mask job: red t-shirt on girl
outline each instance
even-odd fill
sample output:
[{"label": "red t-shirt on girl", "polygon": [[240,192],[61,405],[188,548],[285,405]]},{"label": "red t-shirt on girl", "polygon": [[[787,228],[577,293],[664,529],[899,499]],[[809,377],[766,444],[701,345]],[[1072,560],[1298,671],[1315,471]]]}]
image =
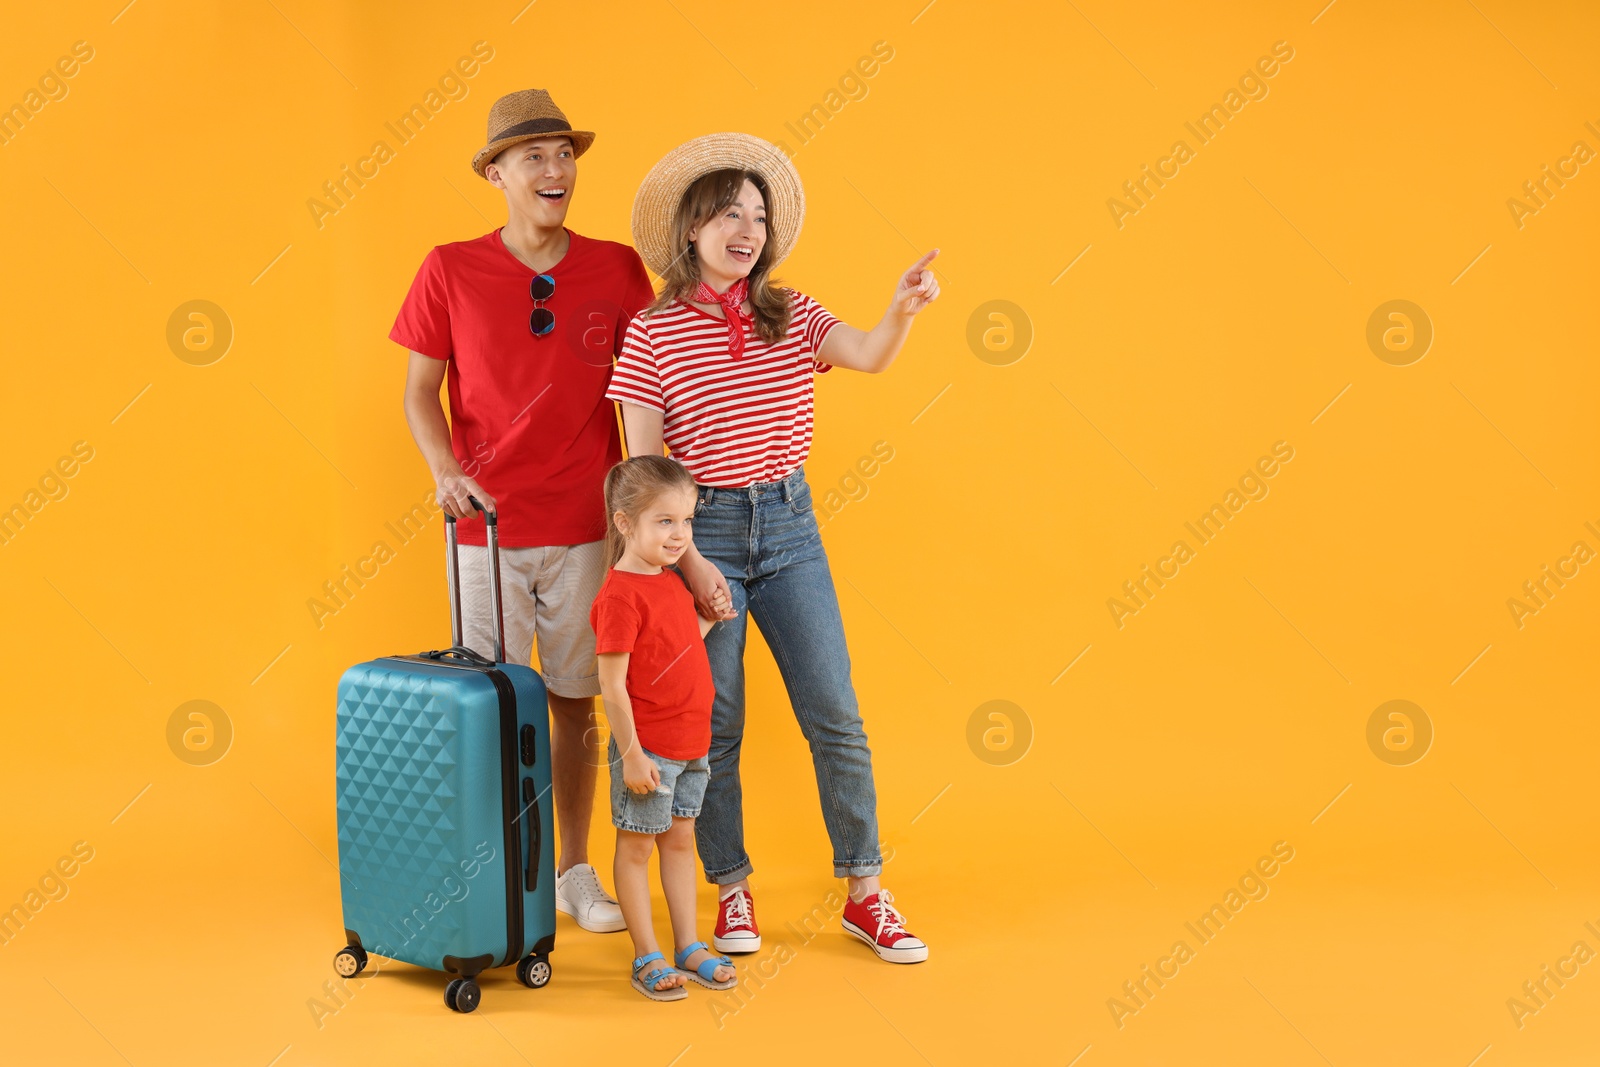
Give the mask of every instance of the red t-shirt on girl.
[{"label": "red t-shirt on girl", "polygon": [[649,751],[674,760],[692,760],[708,754],[711,737],[711,714],[715,686],[692,595],[677,572],[664,569],[658,574],[640,574],[610,569],[589,613],[596,638],[595,653],[630,652],[626,682],[639,743]]},{"label": "red t-shirt on girl", "polygon": [[[614,408],[605,395],[622,335],[631,317],[654,298],[648,275],[637,253],[628,245],[588,238],[570,231],[567,254],[547,272],[557,281],[553,296],[542,305],[555,312],[554,331],[536,338],[529,328],[533,271],[509,252],[497,230],[476,239],[437,246],[424,259],[389,336],[405,348],[448,363],[447,378],[453,453],[466,472],[497,500],[500,544],[510,547],[584,544],[602,539],[607,529],[602,485],[606,471],[622,458]],[[485,525],[476,515],[457,524],[461,544],[485,545]]]},{"label": "red t-shirt on girl", "polygon": [[769,346],[750,328],[743,357],[735,359],[729,350],[727,321],[681,301],[647,318],[637,314],[629,324],[607,397],[662,411],[664,443],[700,484],[734,488],[786,478],[808,457],[813,428],[813,374],[827,372],[831,366],[815,358],[827,334],[840,321],[807,295],[791,290],[791,322],[787,337]]}]

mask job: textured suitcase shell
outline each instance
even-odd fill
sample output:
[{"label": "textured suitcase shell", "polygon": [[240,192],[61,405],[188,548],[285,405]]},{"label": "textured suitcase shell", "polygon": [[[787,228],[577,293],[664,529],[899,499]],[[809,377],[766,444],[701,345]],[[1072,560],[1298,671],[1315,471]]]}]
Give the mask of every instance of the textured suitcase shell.
[{"label": "textured suitcase shell", "polygon": [[[555,908],[547,698],[542,678],[529,667],[495,664],[516,696],[515,791],[511,809],[517,848],[507,848],[500,698],[493,677],[483,669],[397,656],[360,664],[347,670],[338,685],[337,806],[342,900],[348,941],[383,956],[467,976],[554,947]],[[519,894],[523,918],[520,931],[508,930],[508,916],[516,903],[510,894]],[[537,844],[535,889],[527,891],[527,851]],[[523,727],[533,729],[532,766],[524,765]],[[517,870],[507,871],[511,851],[521,854]]]}]

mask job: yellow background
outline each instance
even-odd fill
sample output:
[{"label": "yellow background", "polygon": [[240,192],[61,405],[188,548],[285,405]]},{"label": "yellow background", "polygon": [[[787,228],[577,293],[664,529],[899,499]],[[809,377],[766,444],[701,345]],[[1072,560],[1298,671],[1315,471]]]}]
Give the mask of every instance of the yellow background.
[{"label": "yellow background", "polygon": [[[20,100],[77,40],[95,54],[0,152],[6,388],[0,507],[19,502],[78,440],[94,455],[0,552],[6,696],[0,905],[20,901],[78,840],[94,855],[0,952],[0,1058],[9,1063],[742,1062],[1557,1065],[1594,1062],[1600,963],[1591,962],[1519,1029],[1505,1003],[1582,941],[1600,951],[1594,705],[1598,567],[1591,562],[1519,629],[1505,603],[1580,540],[1600,549],[1593,305],[1600,174],[1591,162],[1519,229],[1506,202],[1600,126],[1599,17],[1583,3],[1269,4],[669,3],[326,6],[295,0],[203,6],[114,0],[9,11],[0,45],[0,103]],[[943,291],[889,374],[819,378],[811,481],[820,498],[882,440],[895,454],[825,526],[876,761],[889,885],[933,953],[927,966],[888,968],[828,923],[807,942],[788,929],[835,891],[807,757],[767,651],[753,639],[745,776],[760,919],[793,953],[735,1013],[706,990],[665,1008],[627,989],[625,940],[561,929],[550,988],[536,993],[493,971],[475,1016],[447,1012],[438,974],[387,966],[317,1024],[340,935],[332,775],[333,685],[349,663],[441,644],[447,624],[437,520],[319,630],[305,604],[432,488],[400,415],[403,354],[385,336],[425,250],[499,225],[504,201],[467,168],[496,95],[541,86],[598,142],[581,161],[570,226],[624,241],[636,183],[671,145],[719,129],[779,138],[881,40],[894,54],[795,156],[810,202],[802,242],[780,273],[851,323],[871,326],[901,269],[936,245]],[[1139,613],[1117,628],[1106,604],[1280,440],[1295,456]],[[481,39],[494,58],[321,229],[306,204]],[[1394,298],[1423,307],[1436,334],[1424,359],[1394,367],[1367,347],[1368,316]],[[1395,698],[1423,708],[1435,737],[1420,762],[1390,766],[1367,747],[1368,717]],[[167,747],[167,720],[190,699],[222,707],[235,734],[221,761],[193,767]],[[220,361],[191,366],[167,345],[168,317],[191,299],[221,306],[235,335]],[[1280,840],[1295,854],[1209,946],[1185,930]],[[1209,145],[1184,130],[1280,40],[1295,54]],[[1183,137],[1196,156],[1119,230],[1105,202]],[[1120,1029],[1106,1003],[1182,938],[1196,956]],[[969,319],[993,299],[1020,307],[1034,334],[1027,352],[969,347]],[[969,745],[969,720],[989,700],[1011,701],[1011,749]],[[592,846],[609,885],[609,828],[600,809]]]}]

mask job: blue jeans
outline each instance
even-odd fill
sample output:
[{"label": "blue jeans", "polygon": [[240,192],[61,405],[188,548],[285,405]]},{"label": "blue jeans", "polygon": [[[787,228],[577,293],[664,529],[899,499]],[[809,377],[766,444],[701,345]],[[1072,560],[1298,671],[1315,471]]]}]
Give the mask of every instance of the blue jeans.
[{"label": "blue jeans", "polygon": [[744,663],[748,619],[753,618],[774,655],[801,730],[810,746],[825,825],[832,843],[835,876],[869,876],[881,873],[875,790],[870,753],[850,675],[850,660],[834,585],[817,526],[802,466],[782,481],[731,489],[699,485],[693,527],[695,547],[726,577],[738,617],[717,624],[706,637],[715,686],[708,782],[696,833],[698,851],[708,881],[721,886],[739,881],[754,869],[745,847],[739,762],[745,722]]}]

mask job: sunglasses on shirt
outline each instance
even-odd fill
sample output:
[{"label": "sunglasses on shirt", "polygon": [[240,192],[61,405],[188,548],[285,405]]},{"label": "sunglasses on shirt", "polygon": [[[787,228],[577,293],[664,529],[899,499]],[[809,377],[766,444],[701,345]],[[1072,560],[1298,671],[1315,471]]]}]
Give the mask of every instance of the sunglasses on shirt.
[{"label": "sunglasses on shirt", "polygon": [[552,310],[541,305],[552,297],[555,290],[555,280],[550,274],[540,274],[533,279],[530,286],[530,295],[535,306],[529,317],[529,330],[537,339],[552,333],[556,318]]}]

